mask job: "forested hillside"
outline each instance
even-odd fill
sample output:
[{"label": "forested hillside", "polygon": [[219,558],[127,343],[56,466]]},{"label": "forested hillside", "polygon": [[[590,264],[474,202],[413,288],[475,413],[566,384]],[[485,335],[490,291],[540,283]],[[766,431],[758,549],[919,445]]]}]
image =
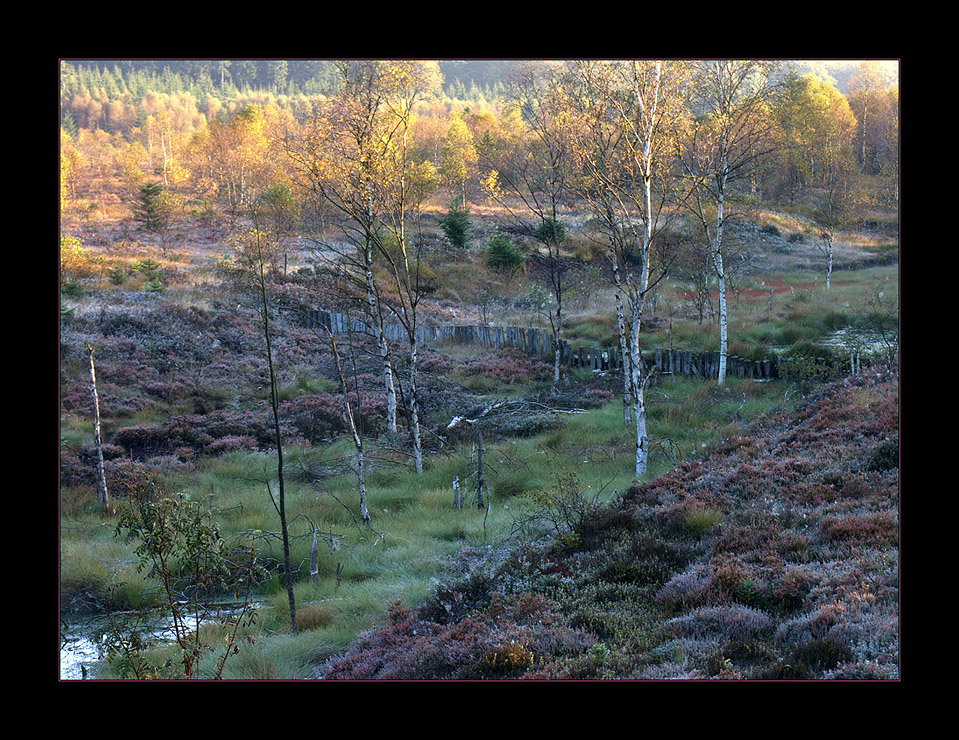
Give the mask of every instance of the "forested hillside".
[{"label": "forested hillside", "polygon": [[895,62],[396,60],[72,60],[60,62],[60,571],[61,661],[91,634],[95,659],[75,658],[84,676],[100,678],[683,679],[897,679],[898,667],[899,104]]}]

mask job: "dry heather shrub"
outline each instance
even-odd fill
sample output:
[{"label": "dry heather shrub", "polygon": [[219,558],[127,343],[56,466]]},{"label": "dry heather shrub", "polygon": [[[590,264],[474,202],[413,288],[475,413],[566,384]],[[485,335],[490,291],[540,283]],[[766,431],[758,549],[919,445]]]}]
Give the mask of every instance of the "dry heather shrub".
[{"label": "dry heather shrub", "polygon": [[740,592],[744,583],[753,581],[750,568],[740,558],[724,553],[720,553],[711,560],[711,573],[709,581],[709,591],[713,599],[722,601],[736,598]]},{"label": "dry heather shrub", "polygon": [[825,538],[832,541],[847,541],[863,544],[883,545],[895,543],[898,539],[898,521],[892,516],[882,512],[860,515],[846,516],[842,518],[826,518],[819,527]]},{"label": "dry heather shrub", "polygon": [[793,610],[801,607],[811,587],[811,578],[804,570],[797,568],[789,568],[772,590],[773,595],[784,609]]},{"label": "dry heather shrub", "polygon": [[772,619],[763,611],[742,605],[736,604],[728,606],[702,607],[670,620],[667,627],[674,636],[698,639],[717,638],[725,641],[753,639],[772,631],[774,624]]},{"label": "dry heather shrub", "polygon": [[672,577],[659,591],[656,595],[656,600],[664,605],[675,609],[692,606],[703,599],[709,584],[710,569],[706,564],[696,563],[687,570]]}]

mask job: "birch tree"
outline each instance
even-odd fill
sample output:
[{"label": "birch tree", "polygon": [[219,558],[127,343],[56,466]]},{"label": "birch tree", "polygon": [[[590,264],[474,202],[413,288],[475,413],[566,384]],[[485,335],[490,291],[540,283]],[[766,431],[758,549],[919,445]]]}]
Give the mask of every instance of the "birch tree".
[{"label": "birch tree", "polygon": [[848,221],[853,193],[853,179],[855,160],[853,149],[856,121],[847,101],[835,88],[810,80],[806,84],[810,91],[809,117],[816,131],[816,183],[819,187],[816,197],[815,221],[820,231],[819,245],[826,262],[826,289],[830,288],[835,239],[838,231],[844,227]]},{"label": "birch tree", "polygon": [[387,409],[387,424],[390,432],[397,432],[397,393],[390,347],[384,328],[384,316],[374,276],[375,236],[377,229],[377,197],[381,175],[378,168],[381,124],[380,112],[385,91],[378,85],[374,66],[366,70],[366,75],[343,68],[343,86],[339,95],[317,110],[300,130],[288,130],[284,138],[284,149],[294,180],[302,191],[340,215],[341,240],[327,240],[319,245],[319,251],[329,259],[339,274],[358,283],[365,294],[366,312],[379,351]]},{"label": "birch tree", "polygon": [[339,378],[343,403],[343,416],[347,424],[354,445],[361,519],[367,529],[372,529],[372,519],[368,508],[365,478],[365,453],[363,441],[356,420],[346,378],[336,337],[331,328],[324,326]]},{"label": "birch tree", "polygon": [[408,408],[415,468],[418,474],[423,470],[422,442],[419,415],[418,367],[419,363],[419,303],[432,286],[422,270],[420,245],[414,243],[408,224],[426,193],[422,184],[424,167],[412,155],[413,112],[416,105],[436,90],[439,82],[439,71],[435,64],[408,61],[387,63],[386,71],[390,80],[389,93],[385,98],[386,135],[380,151],[385,174],[379,210],[377,248],[389,266],[395,300],[390,309],[403,327],[407,343],[409,383]]},{"label": "birch tree", "polygon": [[845,226],[848,220],[851,197],[850,171],[837,162],[818,193],[814,217],[819,233],[818,247],[825,261],[825,288],[830,290],[831,276],[833,265],[836,233]]},{"label": "birch tree", "polygon": [[[411,61],[337,61],[342,84],[341,92],[296,135],[286,137],[285,147],[296,181],[309,193],[328,204],[343,216],[342,224],[349,243],[356,247],[365,283],[368,314],[375,329],[383,368],[390,431],[396,431],[397,393],[393,361],[385,327],[387,319],[395,319],[402,325],[408,348],[409,378],[408,408],[416,471],[422,471],[422,444],[420,436],[417,383],[418,351],[418,305],[425,287],[419,267],[419,256],[408,229],[408,220],[425,193],[422,164],[411,156],[411,130],[414,106],[437,86],[436,64]],[[393,299],[389,303],[383,299],[382,285],[377,284],[375,262],[382,261]]]},{"label": "birch tree", "polygon": [[530,65],[511,83],[512,102],[525,125],[521,132],[505,133],[499,146],[481,148],[483,165],[489,170],[483,185],[487,193],[505,212],[511,226],[545,250],[549,271],[549,288],[555,304],[548,314],[554,349],[553,383],[559,383],[564,321],[565,272],[560,253],[566,231],[560,219],[560,209],[569,198],[568,174],[572,164],[571,113],[557,76],[548,69],[540,69]]},{"label": "birch tree", "polygon": [[719,298],[720,359],[717,384],[724,385],[728,353],[728,319],[727,282],[729,275],[725,251],[724,229],[730,216],[728,208],[739,184],[746,182],[765,156],[772,151],[768,107],[776,88],[776,63],[753,60],[694,61],[691,105],[694,120],[678,153],[688,176],[693,196],[688,200],[709,244],[711,262],[716,275]]},{"label": "birch tree", "polygon": [[268,271],[278,249],[278,239],[260,227],[255,207],[252,213],[253,223],[251,228],[237,235],[235,242],[235,253],[237,262],[255,297],[264,344],[263,349],[267,366],[274,437],[277,457],[276,473],[277,491],[275,497],[270,483],[267,487],[280,519],[284,564],[284,582],[287,590],[291,631],[296,633],[296,612],[285,489],[284,452],[280,423],[278,374],[274,363],[273,340],[273,308],[270,296]]},{"label": "birch tree", "polygon": [[676,212],[669,207],[672,193],[668,154],[674,128],[682,115],[681,94],[684,77],[682,64],[652,60],[635,60],[626,62],[575,62],[572,99],[580,112],[578,155],[583,178],[574,187],[584,197],[607,232],[609,260],[612,268],[621,346],[624,352],[625,394],[630,400],[626,418],[631,414],[636,436],[635,471],[637,478],[646,472],[649,452],[645,390],[653,369],[644,365],[641,348],[641,332],[648,296],[664,273],[661,269],[654,274],[654,265],[665,258],[666,247],[657,236]]},{"label": "birch tree", "polygon": [[891,104],[893,100],[888,93],[883,75],[882,63],[873,60],[860,63],[848,83],[848,98],[857,121],[857,155],[861,173],[878,174],[881,170],[881,159],[884,152],[888,126],[897,116],[893,115],[896,106]]},{"label": "birch tree", "polygon": [[96,454],[96,464],[97,498],[102,512],[106,512],[110,501],[104,467],[104,460],[101,437],[101,429],[99,403],[97,388],[93,346],[88,343],[88,348],[90,363],[90,388],[94,413],[94,442]]},{"label": "birch tree", "polygon": [[[467,183],[471,176],[477,159],[477,155],[471,131],[460,117],[453,112],[446,134],[443,139],[439,171],[446,187],[453,193],[459,190],[460,206],[464,210],[467,206]],[[455,197],[451,200],[455,203]]]}]

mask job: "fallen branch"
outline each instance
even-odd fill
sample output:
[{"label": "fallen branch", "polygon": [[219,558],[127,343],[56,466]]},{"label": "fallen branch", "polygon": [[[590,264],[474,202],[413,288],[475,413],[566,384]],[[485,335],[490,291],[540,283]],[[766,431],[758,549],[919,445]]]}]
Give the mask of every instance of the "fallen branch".
[{"label": "fallen branch", "polygon": [[446,426],[446,430],[450,430],[462,424],[475,424],[495,411],[509,407],[513,407],[510,413],[518,413],[535,409],[546,413],[567,414],[585,413],[586,409],[575,408],[567,409],[553,407],[538,402],[501,400],[484,408],[473,416],[465,415],[455,416]]},{"label": "fallen branch", "polygon": [[464,416],[455,416],[445,428],[449,430],[457,426],[461,423],[471,424],[475,423],[496,409],[509,405],[511,402],[503,400],[490,405],[486,407],[477,415],[471,418]]}]

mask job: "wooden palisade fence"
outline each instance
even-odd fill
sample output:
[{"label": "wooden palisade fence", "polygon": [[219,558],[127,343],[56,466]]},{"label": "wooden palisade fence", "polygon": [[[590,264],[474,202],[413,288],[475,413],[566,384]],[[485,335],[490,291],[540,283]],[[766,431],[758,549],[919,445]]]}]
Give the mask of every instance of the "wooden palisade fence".
[{"label": "wooden palisade fence", "polygon": [[[495,349],[514,348],[531,355],[553,357],[552,334],[548,331],[533,327],[505,327],[481,325],[418,326],[418,341],[423,345],[440,345],[450,343],[475,344]],[[655,363],[659,374],[686,375],[707,378],[718,378],[720,352],[698,352],[668,348],[644,351],[644,361]],[[563,342],[560,362],[568,368],[588,368],[595,371],[616,372],[622,370],[622,357],[619,347],[573,347]],[[770,379],[778,377],[779,361],[774,355],[771,359],[755,360],[733,356],[727,356],[727,377],[750,379]],[[329,327],[334,334],[370,334],[370,329],[361,317],[317,309],[307,316],[307,322]],[[391,342],[405,340],[402,327],[395,324],[386,324],[386,333]]]}]

